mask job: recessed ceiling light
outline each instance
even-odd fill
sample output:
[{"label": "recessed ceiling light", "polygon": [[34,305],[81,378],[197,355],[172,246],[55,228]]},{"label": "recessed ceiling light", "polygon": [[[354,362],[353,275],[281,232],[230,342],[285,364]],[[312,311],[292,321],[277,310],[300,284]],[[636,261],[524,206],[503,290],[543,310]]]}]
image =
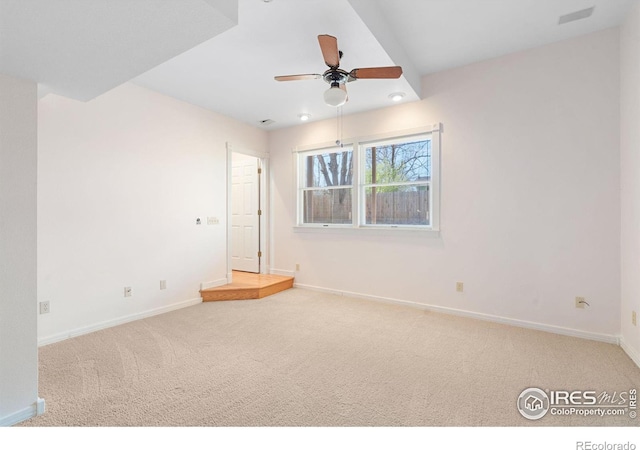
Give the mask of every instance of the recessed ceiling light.
[{"label": "recessed ceiling light", "polygon": [[311,118],[311,114],[305,113],[301,113],[303,114],[299,114],[298,116],[301,121],[307,121]]},{"label": "recessed ceiling light", "polygon": [[392,101],[397,102],[401,101],[405,96],[405,93],[401,92],[395,92],[397,93],[393,93],[388,96]]}]

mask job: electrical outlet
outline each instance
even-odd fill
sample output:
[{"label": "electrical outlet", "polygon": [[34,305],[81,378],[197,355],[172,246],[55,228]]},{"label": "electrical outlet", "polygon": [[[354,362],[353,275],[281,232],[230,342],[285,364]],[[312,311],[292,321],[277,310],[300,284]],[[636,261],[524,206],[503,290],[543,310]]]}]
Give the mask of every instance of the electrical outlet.
[{"label": "electrical outlet", "polygon": [[160,280],[160,289],[162,290],[166,289],[166,280]]},{"label": "electrical outlet", "polygon": [[132,295],[132,288],[130,287],[125,287],[124,290],[124,297],[131,297]]},{"label": "electrical outlet", "polygon": [[456,282],[456,291],[459,292],[463,292],[464,290],[464,283],[462,282]]},{"label": "electrical outlet", "polygon": [[44,301],[39,303],[39,310],[40,314],[48,314],[50,311],[50,302],[48,301]]},{"label": "electrical outlet", "polygon": [[295,270],[298,271],[300,271],[300,264],[296,264],[295,266]]},{"label": "electrical outlet", "polygon": [[584,309],[586,304],[585,298],[583,297],[575,297],[575,307],[580,309]]},{"label": "electrical outlet", "polygon": [[633,325],[636,326],[637,324],[636,315],[636,311],[632,311],[632,316],[631,320]]}]

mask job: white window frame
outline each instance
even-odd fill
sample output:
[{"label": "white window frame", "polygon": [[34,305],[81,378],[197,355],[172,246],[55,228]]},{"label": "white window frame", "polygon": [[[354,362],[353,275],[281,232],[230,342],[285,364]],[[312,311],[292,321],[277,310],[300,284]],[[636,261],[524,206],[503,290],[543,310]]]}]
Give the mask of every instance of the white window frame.
[{"label": "white window frame", "polygon": [[[364,232],[399,233],[403,231],[440,234],[440,204],[441,140],[442,124],[437,123],[432,126],[376,135],[343,140],[343,146],[352,148],[353,154],[352,205],[352,222],[345,224],[303,223],[304,216],[303,201],[305,167],[303,166],[305,157],[340,150],[334,143],[312,145],[293,149],[294,170],[296,221],[294,228],[295,232],[315,232],[321,230],[328,232],[332,229],[336,232]],[[431,135],[431,180],[427,183],[430,187],[430,225],[412,225],[366,224],[364,194],[367,186],[364,167],[361,163],[366,146],[376,142],[397,140],[399,142],[406,142],[424,135]],[[408,186],[421,183],[407,182]]]},{"label": "white window frame", "polygon": [[[359,213],[360,225],[362,227],[386,228],[427,229],[431,228],[432,191],[429,187],[429,225],[393,224],[366,224],[366,189],[376,186],[382,187],[389,186],[431,186],[431,180],[427,181],[417,181],[386,183],[385,184],[379,183],[374,184],[366,182],[366,175],[365,164],[361,164],[359,175],[358,193],[360,201],[360,209]],[[359,143],[359,155],[363,161],[366,157],[366,149],[378,145],[400,144],[414,142],[421,139],[430,140],[433,149],[432,131],[422,133],[384,139],[380,139]],[[431,169],[433,169],[433,163],[431,160]]]},{"label": "white window frame", "polygon": [[[352,151],[353,171],[355,175],[355,168],[357,148],[350,144],[343,144],[341,148],[335,145],[331,146],[324,146],[321,148],[315,148],[311,150],[301,151],[297,153],[297,223],[299,226],[312,227],[320,227],[324,228],[331,227],[340,227],[345,228],[352,227],[357,216],[353,210],[357,195],[357,186],[354,182],[356,177],[352,178],[352,185],[337,186],[315,187],[310,188],[305,186],[306,171],[305,162],[306,157],[319,155],[329,153],[337,153],[343,151]],[[352,223],[304,223],[304,192],[318,190],[328,190],[347,189],[351,189],[352,200]]]}]

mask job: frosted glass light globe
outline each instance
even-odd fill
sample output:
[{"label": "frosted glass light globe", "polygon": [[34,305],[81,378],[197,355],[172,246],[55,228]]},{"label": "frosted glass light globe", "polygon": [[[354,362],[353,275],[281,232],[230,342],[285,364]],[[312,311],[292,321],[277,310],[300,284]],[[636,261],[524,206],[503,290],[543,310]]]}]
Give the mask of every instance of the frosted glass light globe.
[{"label": "frosted glass light globe", "polygon": [[325,91],[324,96],[325,103],[330,106],[338,107],[346,103],[347,99],[347,93],[338,86],[334,86]]}]

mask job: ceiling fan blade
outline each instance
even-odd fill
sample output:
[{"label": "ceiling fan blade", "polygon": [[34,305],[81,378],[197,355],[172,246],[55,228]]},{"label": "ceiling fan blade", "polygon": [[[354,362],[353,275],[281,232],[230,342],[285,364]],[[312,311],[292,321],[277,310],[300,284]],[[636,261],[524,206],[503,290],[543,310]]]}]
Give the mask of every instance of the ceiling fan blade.
[{"label": "ceiling fan blade", "polygon": [[326,35],[319,35],[318,39],[325,62],[330,68],[338,68],[340,61],[340,54],[338,49],[337,40],[334,36]]},{"label": "ceiling fan blade", "polygon": [[384,67],[362,68],[354,69],[349,73],[349,77],[355,79],[385,79],[398,78],[403,74],[401,66],[390,66],[388,67]]},{"label": "ceiling fan blade", "polygon": [[301,74],[299,75],[295,75],[277,76],[273,78],[277,81],[288,81],[301,80],[318,79],[322,78],[322,75],[318,74]]}]

